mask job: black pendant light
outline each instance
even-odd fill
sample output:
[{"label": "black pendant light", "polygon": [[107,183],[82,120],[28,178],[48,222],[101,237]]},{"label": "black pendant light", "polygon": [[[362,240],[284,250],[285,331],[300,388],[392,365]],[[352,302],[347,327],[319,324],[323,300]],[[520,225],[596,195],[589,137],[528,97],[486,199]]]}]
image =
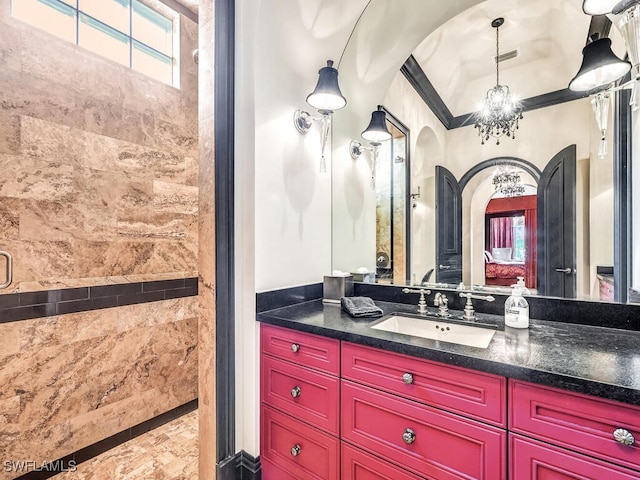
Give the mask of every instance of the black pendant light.
[{"label": "black pendant light", "polygon": [[592,41],[585,46],[582,51],[583,57],[582,64],[578,72],[569,84],[569,89],[573,91],[589,91],[601,87],[606,86],[621,78],[629,72],[631,68],[631,63],[617,57],[611,50],[611,40],[608,38],[600,38]]},{"label": "black pendant light", "polygon": [[340,90],[338,83],[338,71],[333,66],[333,61],[328,59],[327,66],[319,69],[319,76],[317,84],[313,92],[307,96],[306,100],[308,104],[323,113],[331,113],[336,110],[343,108],[347,102]]},{"label": "black pendant light", "polygon": [[373,143],[380,143],[391,138],[392,136],[386,125],[386,116],[382,106],[378,106],[377,110],[373,111],[371,116],[371,120],[367,128],[361,134],[363,138]]}]

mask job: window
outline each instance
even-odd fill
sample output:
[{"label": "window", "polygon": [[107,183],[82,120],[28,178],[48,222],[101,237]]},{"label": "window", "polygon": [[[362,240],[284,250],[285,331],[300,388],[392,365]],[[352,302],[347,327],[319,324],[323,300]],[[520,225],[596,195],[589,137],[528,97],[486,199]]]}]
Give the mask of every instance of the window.
[{"label": "window", "polygon": [[178,51],[178,23],[138,0],[12,0],[12,15],[34,26],[165,83],[178,86],[178,71],[176,57]]}]

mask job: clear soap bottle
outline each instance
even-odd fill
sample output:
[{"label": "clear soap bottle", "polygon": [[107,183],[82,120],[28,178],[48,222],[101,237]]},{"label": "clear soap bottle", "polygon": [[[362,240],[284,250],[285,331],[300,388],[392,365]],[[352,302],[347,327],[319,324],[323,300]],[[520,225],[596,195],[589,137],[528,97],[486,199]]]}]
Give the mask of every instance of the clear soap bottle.
[{"label": "clear soap bottle", "polygon": [[527,301],[522,295],[529,290],[525,288],[524,277],[518,277],[518,282],[513,287],[512,295],[505,301],[505,325],[514,328],[529,328],[529,306]]}]

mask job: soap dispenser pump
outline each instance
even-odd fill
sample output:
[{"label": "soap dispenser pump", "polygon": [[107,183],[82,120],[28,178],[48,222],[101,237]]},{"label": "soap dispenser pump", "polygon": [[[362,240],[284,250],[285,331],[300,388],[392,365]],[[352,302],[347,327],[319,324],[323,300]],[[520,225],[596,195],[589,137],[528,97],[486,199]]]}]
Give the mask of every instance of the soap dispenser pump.
[{"label": "soap dispenser pump", "polygon": [[525,285],[523,277],[518,277],[518,281],[513,287],[512,295],[505,301],[505,325],[514,328],[529,328],[529,305],[525,298],[522,297],[523,293],[528,292]]}]

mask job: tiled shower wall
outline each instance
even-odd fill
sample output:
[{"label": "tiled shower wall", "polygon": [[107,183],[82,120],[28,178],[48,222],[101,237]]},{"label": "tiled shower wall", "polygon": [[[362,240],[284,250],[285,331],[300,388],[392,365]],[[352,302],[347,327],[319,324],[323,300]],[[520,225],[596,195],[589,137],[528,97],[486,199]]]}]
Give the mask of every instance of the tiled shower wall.
[{"label": "tiled shower wall", "polygon": [[[0,0],[0,247],[14,256],[14,284],[2,294],[197,277],[198,186],[197,66],[190,55],[197,46],[198,25],[181,17],[181,88],[169,87],[10,18],[10,0]],[[197,296],[164,300],[7,322],[0,314],[0,461],[30,460],[40,462],[61,457],[197,398]],[[0,478],[13,478],[17,473],[1,472]],[[5,268],[0,259],[0,281]]]},{"label": "tiled shower wall", "polygon": [[197,269],[197,157],[197,67],[190,54],[197,46],[197,25],[182,17],[182,69],[180,89],[167,86],[26,25],[9,16],[9,0],[1,0],[0,37],[0,246],[15,257],[13,290],[24,291],[127,281],[192,276]]}]

